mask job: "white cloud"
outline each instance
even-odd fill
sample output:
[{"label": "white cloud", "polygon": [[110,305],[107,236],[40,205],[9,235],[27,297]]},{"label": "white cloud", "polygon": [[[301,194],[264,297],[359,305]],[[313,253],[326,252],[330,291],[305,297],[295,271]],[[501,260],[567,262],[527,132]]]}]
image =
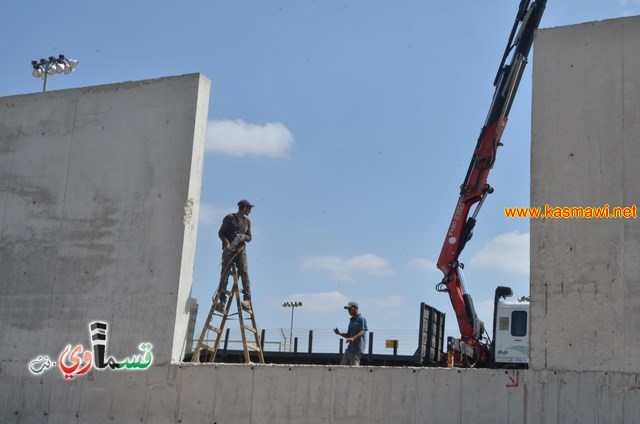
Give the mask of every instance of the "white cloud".
[{"label": "white cloud", "polygon": [[514,273],[529,274],[529,233],[520,233],[516,231],[499,235],[489,242],[471,258],[472,264],[481,268],[491,269]]},{"label": "white cloud", "polygon": [[410,261],[408,265],[412,267],[418,268],[424,270],[434,272],[438,272],[438,270],[436,262],[432,260],[424,258],[418,258]]},{"label": "white cloud", "polygon": [[349,300],[341,293],[337,291],[332,291],[330,292],[308,293],[299,293],[293,294],[285,299],[282,299],[282,302],[289,301],[299,301],[303,303],[303,308],[308,312],[326,312],[330,310],[338,310],[343,308]]},{"label": "white cloud", "polygon": [[233,209],[226,209],[207,203],[200,203],[199,222],[204,225],[217,224],[221,222],[223,217],[227,214],[233,211]]},{"label": "white cloud", "polygon": [[362,273],[371,276],[382,276],[389,275],[393,273],[388,262],[384,259],[374,254],[367,254],[346,259],[336,256],[321,256],[303,257],[301,263],[302,269],[318,269],[327,271],[332,274],[335,278],[342,280],[352,280],[354,274]]},{"label": "white cloud", "polygon": [[292,134],[282,123],[267,123],[263,125],[248,123],[241,120],[214,120],[208,122],[206,142],[206,150],[228,154],[234,156],[254,155],[271,157],[288,158],[288,153],[294,141]]}]

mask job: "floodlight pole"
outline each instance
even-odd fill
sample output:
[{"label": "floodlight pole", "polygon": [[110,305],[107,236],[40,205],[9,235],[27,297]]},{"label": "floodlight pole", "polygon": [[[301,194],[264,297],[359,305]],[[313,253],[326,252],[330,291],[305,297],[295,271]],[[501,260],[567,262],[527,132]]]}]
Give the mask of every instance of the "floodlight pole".
[{"label": "floodlight pole", "polygon": [[297,302],[286,302],[282,303],[283,308],[284,307],[291,307],[291,318],[290,331],[289,348],[290,353],[292,349],[292,331],[293,327],[294,311],[296,307],[301,307],[303,302],[299,302],[295,301]]},{"label": "floodlight pole", "polygon": [[50,68],[54,65],[50,62],[48,62],[45,64],[44,73],[44,77],[43,92],[46,92],[47,89],[48,75]]}]

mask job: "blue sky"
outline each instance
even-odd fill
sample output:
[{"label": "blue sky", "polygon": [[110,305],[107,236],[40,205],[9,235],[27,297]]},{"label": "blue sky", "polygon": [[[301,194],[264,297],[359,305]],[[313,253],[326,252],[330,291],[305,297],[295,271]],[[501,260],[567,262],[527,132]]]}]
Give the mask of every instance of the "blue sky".
[{"label": "blue sky", "polygon": [[[212,81],[193,296],[200,302],[199,331],[219,274],[220,246],[216,233],[222,219],[244,197],[256,204],[251,216],[255,238],[248,247],[254,302],[260,328],[289,330],[291,311],[280,306],[282,301],[301,300],[305,305],[294,313],[297,330],[344,328],[349,318],[342,307],[349,299],[358,301],[370,327],[391,339],[395,331],[418,330],[419,302],[424,301],[447,314],[447,335],[459,334],[447,295],[433,289],[443,276],[435,266],[464,175],[493,94],[492,84],[519,2],[515,0],[441,2],[372,0],[258,1],[120,1],[100,2],[57,0],[5,2],[0,36],[5,40],[0,96],[39,92],[43,83],[31,76],[30,60],[61,54],[80,60],[76,73],[51,78],[48,89],[53,90],[201,72]],[[531,62],[519,89],[489,182],[496,188],[481,211],[474,237],[463,253],[466,283],[481,317],[490,327],[493,290],[499,284],[513,287],[515,296],[529,295],[529,221],[505,219],[502,207],[529,205]],[[640,14],[640,0],[549,0],[540,26],[545,28]]]}]

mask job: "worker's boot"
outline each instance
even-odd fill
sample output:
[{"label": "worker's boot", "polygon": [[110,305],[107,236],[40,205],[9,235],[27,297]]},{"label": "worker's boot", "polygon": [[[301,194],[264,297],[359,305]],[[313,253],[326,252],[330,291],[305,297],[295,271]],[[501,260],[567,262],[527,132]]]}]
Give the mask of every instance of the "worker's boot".
[{"label": "worker's boot", "polygon": [[249,298],[245,298],[241,303],[243,309],[250,311],[252,309],[251,306],[251,302]]},{"label": "worker's boot", "polygon": [[216,311],[222,314],[225,310],[226,298],[222,297],[220,299],[215,306],[215,311]]}]

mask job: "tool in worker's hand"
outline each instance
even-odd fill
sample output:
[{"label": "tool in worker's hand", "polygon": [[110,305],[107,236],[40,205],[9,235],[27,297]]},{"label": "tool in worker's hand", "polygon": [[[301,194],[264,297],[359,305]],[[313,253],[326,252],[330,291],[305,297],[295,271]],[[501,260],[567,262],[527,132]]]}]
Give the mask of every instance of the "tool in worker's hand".
[{"label": "tool in worker's hand", "polygon": [[242,235],[237,235],[233,240],[227,247],[228,250],[235,251],[242,240]]}]

